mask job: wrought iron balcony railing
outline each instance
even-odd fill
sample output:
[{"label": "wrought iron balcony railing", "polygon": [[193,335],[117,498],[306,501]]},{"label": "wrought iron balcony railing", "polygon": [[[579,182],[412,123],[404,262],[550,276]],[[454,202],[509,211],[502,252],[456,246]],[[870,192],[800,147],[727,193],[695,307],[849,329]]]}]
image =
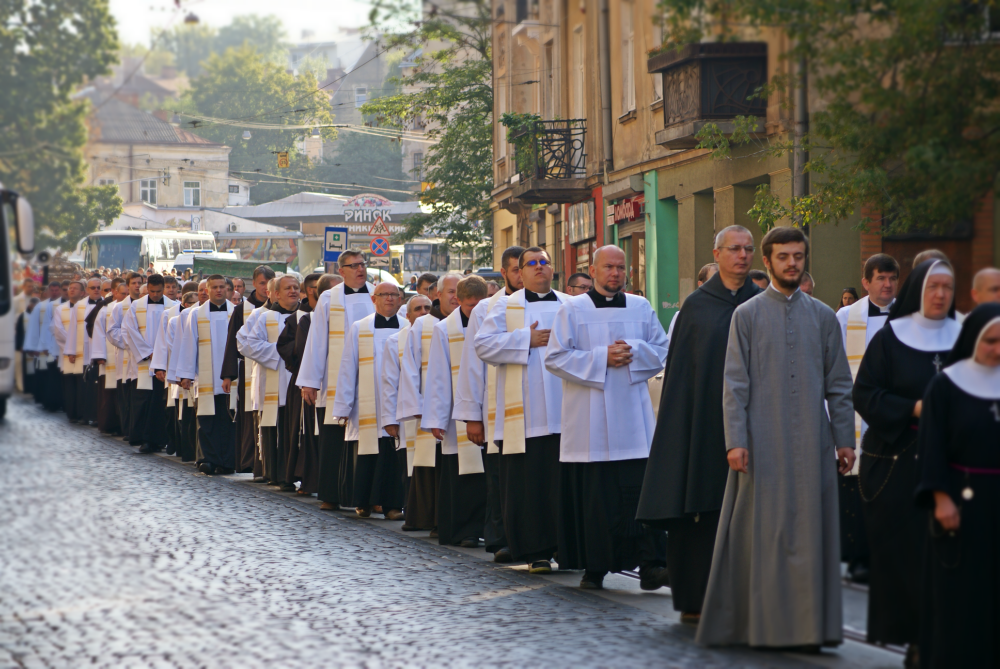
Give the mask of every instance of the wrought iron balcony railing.
[{"label": "wrought iron balcony railing", "polygon": [[536,120],[530,127],[515,134],[511,138],[514,144],[517,170],[522,181],[533,178],[547,180],[582,178],[585,176],[585,144],[586,128],[585,119],[569,119],[565,120]]}]

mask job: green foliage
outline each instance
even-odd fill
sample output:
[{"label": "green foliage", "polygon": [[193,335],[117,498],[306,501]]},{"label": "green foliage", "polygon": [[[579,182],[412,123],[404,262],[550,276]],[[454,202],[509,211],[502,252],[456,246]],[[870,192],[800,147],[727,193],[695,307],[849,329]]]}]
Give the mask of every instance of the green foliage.
[{"label": "green foliage", "polygon": [[534,174],[536,168],[534,150],[534,142],[542,133],[536,131],[536,125],[541,119],[540,115],[528,113],[507,112],[501,115],[500,124],[507,128],[506,140],[513,145],[515,164],[521,174]]},{"label": "green foliage", "polygon": [[284,63],[285,43],[286,34],[281,20],[276,16],[243,15],[234,17],[230,24],[217,30],[204,24],[180,24],[168,30],[162,30],[153,34],[152,41],[155,51],[164,50],[172,54],[179,69],[191,77],[200,76],[205,61],[213,54],[223,54],[229,48],[240,48],[248,45],[257,50],[265,60],[280,65]]},{"label": "green foliage", "polygon": [[373,29],[392,36],[382,39],[385,48],[401,48],[416,65],[396,82],[412,91],[383,96],[364,105],[362,112],[378,119],[383,126],[402,128],[419,117],[428,123],[427,136],[437,142],[427,147],[424,180],[434,185],[421,198],[431,212],[407,218],[407,239],[424,236],[445,237],[452,248],[484,258],[492,255],[492,215],[489,207],[493,185],[492,156],[492,128],[493,106],[491,39],[491,5],[484,0],[460,0],[448,10],[435,6],[422,15],[419,6],[405,0],[376,0],[370,18]]},{"label": "green foliage", "polygon": [[86,80],[106,74],[110,65],[115,62],[118,43],[106,0],[48,0],[44,2],[11,0],[0,4],[0,101],[0,182],[28,198],[34,208],[36,224],[41,244],[54,243],[65,249],[72,248],[81,236],[97,228],[95,212],[105,215],[113,209],[112,197],[81,188],[87,175],[83,151],[88,136],[85,121],[90,101],[70,99],[72,92]]},{"label": "green foliage", "polygon": [[73,249],[78,241],[98,228],[99,223],[110,224],[123,213],[123,202],[116,184],[106,186],[84,187],[76,190],[74,206],[75,214],[59,232],[46,228],[38,233],[36,244],[37,248],[54,247],[65,249]]},{"label": "green foliage", "polygon": [[311,178],[322,182],[359,185],[365,189],[332,187],[320,189],[326,192],[355,195],[361,192],[373,192],[393,200],[407,199],[406,195],[393,191],[406,190],[410,176],[403,172],[400,144],[398,140],[353,132],[343,131],[331,147],[337,154],[311,170]]},{"label": "green foliage", "polygon": [[[1000,48],[986,36],[988,12],[1000,12],[994,1],[914,0],[819,0],[660,0],[668,18],[666,44],[683,44],[711,34],[722,40],[734,38],[732,26],[777,26],[787,31],[791,48],[786,57],[796,62],[804,57],[809,65],[811,87],[825,103],[811,115],[811,132],[804,145],[810,152],[811,195],[799,201],[781,202],[766,190],[759,191],[755,210],[762,226],[788,215],[802,216],[804,222],[823,223],[839,221],[865,207],[885,215],[862,219],[862,225],[890,232],[918,229],[944,229],[973,215],[982,196],[992,188],[1000,163],[1000,110],[995,103],[1000,93]],[[718,158],[732,158],[731,147],[743,144],[751,149],[740,154],[767,157],[785,155],[792,149],[790,141],[762,141],[745,134],[725,139],[716,129],[704,128],[701,146],[712,149]],[[767,93],[790,89],[787,76],[770,81]],[[737,119],[746,126],[751,119]]]}]

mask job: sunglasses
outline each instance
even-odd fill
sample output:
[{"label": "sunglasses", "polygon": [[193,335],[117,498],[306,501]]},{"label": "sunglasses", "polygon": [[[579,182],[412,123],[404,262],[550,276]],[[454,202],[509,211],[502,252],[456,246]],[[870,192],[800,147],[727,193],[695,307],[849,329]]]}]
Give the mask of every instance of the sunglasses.
[{"label": "sunglasses", "polygon": [[526,262],[522,267],[527,266],[533,267],[540,266],[544,267],[550,265],[550,261],[543,259],[537,259],[535,260],[531,260]]}]

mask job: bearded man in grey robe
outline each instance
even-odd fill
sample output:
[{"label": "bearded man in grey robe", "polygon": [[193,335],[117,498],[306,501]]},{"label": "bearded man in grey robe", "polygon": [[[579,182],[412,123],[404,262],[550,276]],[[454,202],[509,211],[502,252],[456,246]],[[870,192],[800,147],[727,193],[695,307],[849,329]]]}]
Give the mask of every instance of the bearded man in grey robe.
[{"label": "bearded man in grey robe", "polygon": [[842,643],[842,619],[837,472],[849,473],[854,463],[854,419],[851,401],[852,382],[838,322],[832,309],[799,290],[809,243],[799,228],[773,228],[762,241],[763,258],[773,280],[766,290],[735,309],[731,325],[724,374],[723,402],[726,445],[730,467],[705,601],[696,640],[705,645],[746,644],[763,647],[800,647],[810,651]]}]

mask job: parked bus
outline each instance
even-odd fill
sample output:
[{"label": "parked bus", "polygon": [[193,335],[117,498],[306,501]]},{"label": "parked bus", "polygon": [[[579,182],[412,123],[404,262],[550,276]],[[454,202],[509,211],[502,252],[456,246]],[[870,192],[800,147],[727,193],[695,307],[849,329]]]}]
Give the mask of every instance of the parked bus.
[{"label": "parked bus", "polygon": [[16,236],[16,251],[25,254],[32,253],[34,248],[33,219],[31,208],[27,200],[18,196],[16,192],[5,190],[0,183],[0,419],[5,415],[8,397],[14,392],[15,358],[15,338],[16,316],[13,306],[13,263],[15,250],[12,246],[12,238]]},{"label": "parked bus", "polygon": [[413,274],[419,275],[428,272],[440,275],[449,271],[449,254],[447,245],[443,239],[422,239],[404,243],[403,266],[403,272],[406,279]]},{"label": "parked bus", "polygon": [[90,234],[80,243],[78,256],[85,270],[94,270],[100,267],[117,268],[124,271],[146,269],[152,263],[156,272],[164,272],[173,267],[175,259],[183,253],[216,253],[216,244],[214,236],[211,232],[160,230],[106,230]]}]

